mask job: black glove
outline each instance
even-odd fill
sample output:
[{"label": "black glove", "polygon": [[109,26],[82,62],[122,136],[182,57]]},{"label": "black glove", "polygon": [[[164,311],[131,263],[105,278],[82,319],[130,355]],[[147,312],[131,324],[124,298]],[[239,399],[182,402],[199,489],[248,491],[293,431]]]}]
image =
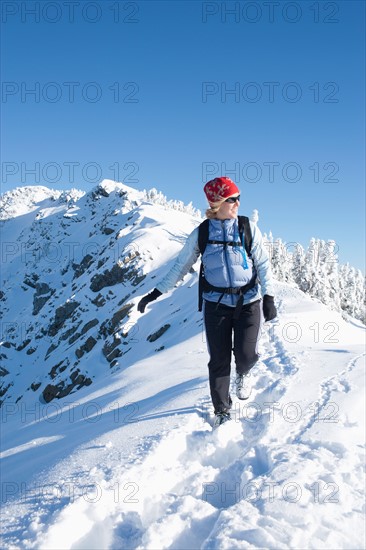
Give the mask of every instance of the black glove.
[{"label": "black glove", "polygon": [[137,308],[140,313],[143,313],[145,309],[147,304],[155,300],[160,296],[163,294],[156,288],[154,290],[142,298],[138,304]]},{"label": "black glove", "polygon": [[273,297],[268,295],[264,295],[263,300],[263,312],[265,321],[270,321],[274,319],[277,315],[277,311],[275,306],[274,303],[274,299]]}]

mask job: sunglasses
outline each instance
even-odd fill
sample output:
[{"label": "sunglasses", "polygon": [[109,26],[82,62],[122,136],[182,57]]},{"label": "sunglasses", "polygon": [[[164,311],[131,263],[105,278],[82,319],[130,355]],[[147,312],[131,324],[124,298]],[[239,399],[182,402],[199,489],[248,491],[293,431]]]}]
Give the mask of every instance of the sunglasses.
[{"label": "sunglasses", "polygon": [[230,203],[234,203],[238,201],[240,201],[240,195],[239,195],[235,197],[230,197],[225,200],[225,202]]}]

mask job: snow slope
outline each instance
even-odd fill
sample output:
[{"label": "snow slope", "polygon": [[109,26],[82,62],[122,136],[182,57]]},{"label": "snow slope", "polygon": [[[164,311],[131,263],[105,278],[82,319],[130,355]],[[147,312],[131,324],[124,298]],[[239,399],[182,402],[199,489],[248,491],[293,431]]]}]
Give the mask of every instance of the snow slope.
[{"label": "snow slope", "polygon": [[198,219],[184,213],[146,202],[142,193],[121,184],[106,180],[84,197],[77,192],[58,194],[42,187],[18,189],[6,194],[1,201],[2,210],[13,214],[1,222],[2,240],[1,302],[2,306],[1,356],[2,360],[0,397],[3,402],[30,403],[38,396],[48,402],[61,398],[106,376],[121,363],[120,357],[125,356],[133,348],[143,356],[147,352],[137,345],[135,331],[143,329],[144,339],[152,332],[146,324],[132,326],[129,314],[134,302],[133,295],[142,295],[154,286],[154,278],[162,275],[166,263],[179,249],[184,238],[199,223]]},{"label": "snow slope", "polygon": [[[132,307],[115,330],[121,337],[120,348],[126,350],[112,366],[102,352],[103,340],[96,337],[96,345],[79,359],[78,368],[89,374],[93,383],[72,390],[66,397],[45,402],[42,393],[49,368],[39,350],[29,356],[11,346],[5,350],[13,361],[21,354],[24,362],[3,378],[13,377],[9,396],[2,405],[2,548],[87,549],[149,548],[196,549],[271,548],[358,549],[365,548],[364,515],[364,327],[357,321],[346,322],[340,315],[286,284],[276,284],[277,321],[261,327],[260,360],[252,372],[253,394],[248,402],[233,401],[233,421],[213,431],[207,376],[207,354],[201,316],[196,310],[196,270],[186,276],[181,285],[149,306],[141,316],[134,305],[165,272],[185,236],[197,222],[188,215],[145,203],[128,189],[130,209],[116,215],[121,228],[119,216],[134,216],[136,224],[122,229],[140,253],[136,261],[146,278],[131,287],[129,282],[123,283],[123,295],[131,291]],[[96,272],[91,270],[80,275],[80,285],[75,291],[87,321],[91,312],[88,287],[82,284]],[[119,298],[116,285],[108,302],[109,286],[104,289],[105,304],[92,312],[101,321],[115,311]],[[23,392],[34,377],[34,370],[39,369],[40,389]],[[65,296],[60,292],[58,301],[45,303],[50,319]],[[70,352],[61,338],[52,362]],[[113,184],[106,184],[109,195],[103,199],[111,206],[116,197]],[[25,315],[25,309],[8,295],[7,306]],[[69,210],[85,214],[85,196]],[[23,265],[14,255],[8,271]],[[71,290],[61,277],[57,289]],[[89,229],[87,215],[83,227],[86,236]],[[169,325],[158,338],[155,330]],[[38,276],[47,274],[38,262]],[[48,272],[49,280],[57,274]]]}]

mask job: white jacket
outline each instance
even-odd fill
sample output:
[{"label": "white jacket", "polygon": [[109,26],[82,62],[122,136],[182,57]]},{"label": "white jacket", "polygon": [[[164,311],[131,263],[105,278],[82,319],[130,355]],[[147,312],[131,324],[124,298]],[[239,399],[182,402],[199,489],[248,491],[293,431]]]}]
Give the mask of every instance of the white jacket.
[{"label": "white jacket", "polygon": [[[254,269],[257,275],[258,283],[244,295],[244,304],[256,301],[266,294],[274,296],[272,277],[268,255],[263,243],[262,235],[258,227],[250,221],[252,240],[251,259],[247,256],[243,247],[236,247],[220,245],[207,244],[202,258],[206,280],[211,284],[218,287],[242,287],[251,280]],[[198,243],[198,226],[188,237],[172,268],[155,287],[162,293],[167,292],[173,288],[177,282],[183,278],[197,260],[200,254]],[[239,241],[238,219],[219,220],[215,219],[209,222],[209,239],[228,241]],[[235,307],[239,296],[224,294],[219,303]],[[203,299],[216,302],[221,298],[221,293],[215,292],[204,292]]]}]

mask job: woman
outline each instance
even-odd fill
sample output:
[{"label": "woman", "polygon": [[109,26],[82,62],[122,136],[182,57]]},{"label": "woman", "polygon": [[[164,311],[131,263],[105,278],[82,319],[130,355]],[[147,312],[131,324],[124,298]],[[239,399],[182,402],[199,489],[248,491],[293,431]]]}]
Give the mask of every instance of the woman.
[{"label": "woman", "polygon": [[[204,189],[210,208],[205,212],[209,222],[207,244],[202,255],[202,261],[205,280],[210,284],[203,286],[204,320],[208,350],[210,357],[208,365],[211,397],[215,414],[215,427],[231,419],[230,412],[232,403],[229,390],[230,385],[231,353],[233,349],[236,366],[236,394],[239,399],[248,399],[251,391],[248,373],[258,360],[257,343],[261,320],[261,305],[265,321],[269,321],[275,318],[277,314],[275,306],[270,265],[267,253],[263,245],[261,232],[256,225],[250,222],[252,241],[249,255],[239,232],[238,211],[240,199],[240,191],[234,182],[226,177],[219,177],[207,182]],[[197,226],[189,236],[173,267],[152,292],[142,298],[138,305],[138,311],[144,312],[146,305],[171,289],[189,270],[200,255],[199,238],[199,230]]]}]

